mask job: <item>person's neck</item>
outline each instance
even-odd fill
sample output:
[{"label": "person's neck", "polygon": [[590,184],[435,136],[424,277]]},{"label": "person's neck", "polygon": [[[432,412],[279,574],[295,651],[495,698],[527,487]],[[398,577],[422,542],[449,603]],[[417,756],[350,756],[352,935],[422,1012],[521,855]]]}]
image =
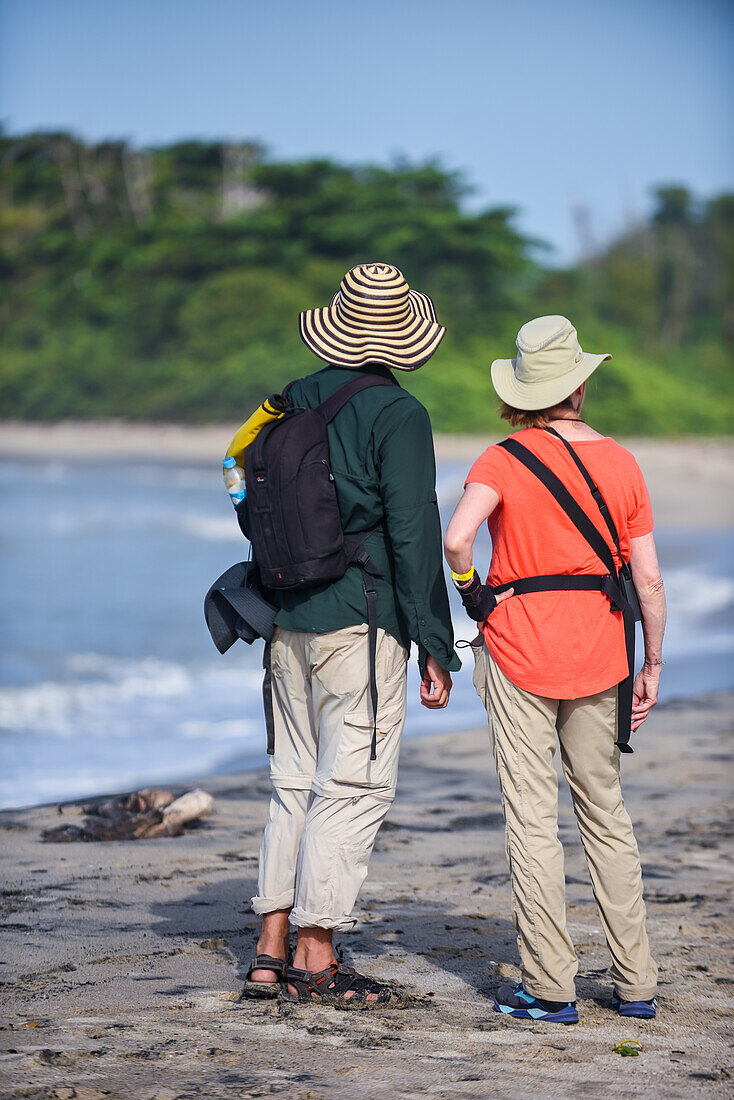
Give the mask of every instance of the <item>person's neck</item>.
[{"label": "person's neck", "polygon": [[601,434],[587,424],[578,412],[570,412],[566,415],[549,418],[548,425],[564,438],[571,440],[590,440],[604,438]]}]

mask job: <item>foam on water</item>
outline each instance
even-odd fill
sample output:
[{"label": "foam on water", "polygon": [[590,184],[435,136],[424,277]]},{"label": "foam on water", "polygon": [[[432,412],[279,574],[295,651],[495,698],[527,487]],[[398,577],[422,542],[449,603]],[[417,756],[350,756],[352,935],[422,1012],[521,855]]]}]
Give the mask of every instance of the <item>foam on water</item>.
[{"label": "foam on water", "polygon": [[232,524],[230,516],[218,518],[205,516],[190,515],[181,517],[178,523],[179,530],[184,534],[195,538],[220,542],[229,542],[234,543],[242,549],[244,544],[242,535],[238,528]]},{"label": "foam on water", "polygon": [[[3,559],[0,577],[0,612],[4,625],[0,646],[0,806],[15,806],[175,780],[266,762],[261,693],[262,647],[238,645],[222,657],[215,652],[204,625],[201,600],[215,577],[247,552],[217,469],[136,464],[49,463],[47,481],[54,489],[41,506],[28,488],[26,463],[0,461],[0,525]],[[733,533],[657,532],[669,606],[662,698],[734,687],[734,596]],[[455,678],[450,708],[432,713],[419,705],[416,661],[410,664],[407,737],[479,725],[486,720],[471,683],[471,652],[461,650],[464,668]],[[447,517],[467,473],[464,464],[448,463],[439,466],[439,495]],[[450,588],[456,638],[471,639],[476,632]],[[482,569],[488,565],[490,548],[486,530],[478,538],[475,560]]]},{"label": "foam on water", "polygon": [[734,605],[734,578],[714,574],[696,569],[686,567],[667,570],[664,578],[667,599],[674,610],[675,617],[681,621],[704,619]]},{"label": "foam on water", "polygon": [[90,654],[69,656],[63,679],[22,686],[0,686],[0,733],[20,733],[31,736],[70,738],[82,731],[89,735],[106,738],[130,736],[130,719],[137,714],[137,721],[163,712],[170,723],[178,707],[195,705],[196,699],[215,697],[240,698],[248,692],[259,693],[260,673],[254,669],[219,665],[185,666],[151,657],[140,660],[113,658]]}]

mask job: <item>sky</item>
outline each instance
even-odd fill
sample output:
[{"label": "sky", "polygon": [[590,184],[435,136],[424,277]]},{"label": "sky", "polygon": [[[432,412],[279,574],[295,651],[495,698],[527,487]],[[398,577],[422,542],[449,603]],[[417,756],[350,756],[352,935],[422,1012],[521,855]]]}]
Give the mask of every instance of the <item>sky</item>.
[{"label": "sky", "polygon": [[[655,184],[684,183],[703,197],[734,188],[734,2],[719,0],[371,0],[0,0],[0,117],[11,134],[36,129],[69,129],[86,139],[125,138],[140,146],[190,137],[260,140],[275,159],[326,156],[351,163],[437,158],[447,167],[462,170],[474,190],[467,203],[473,208],[517,206],[519,228],[554,247],[548,258],[562,263],[644,215]],[[583,235],[574,211],[585,210]]]}]

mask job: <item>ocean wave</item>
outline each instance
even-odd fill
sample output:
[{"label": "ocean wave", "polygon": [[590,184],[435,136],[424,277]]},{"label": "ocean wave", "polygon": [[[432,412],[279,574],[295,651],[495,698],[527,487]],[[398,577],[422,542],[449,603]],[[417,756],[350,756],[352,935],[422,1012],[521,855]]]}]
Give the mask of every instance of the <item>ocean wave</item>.
[{"label": "ocean wave", "polygon": [[179,724],[177,728],[178,735],[184,740],[235,741],[242,741],[261,735],[263,728],[263,718],[240,718],[215,721],[205,720],[186,721]]},{"label": "ocean wave", "polygon": [[174,521],[170,525],[179,529],[183,534],[196,538],[214,541],[228,541],[237,542],[244,546],[248,545],[240,530],[235,516],[231,514],[224,517],[213,517],[200,515],[184,514]]},{"label": "ocean wave", "polygon": [[221,707],[221,700],[234,699],[233,710],[244,708],[246,701],[258,699],[262,674],[254,661],[249,669],[241,663],[218,666],[210,665],[190,667],[152,657],[139,660],[107,657],[96,654],[74,654],[67,659],[63,679],[21,686],[0,687],[0,732],[59,738],[73,738],[80,734],[107,737],[133,738],[137,735],[145,736],[159,724],[176,727],[187,711]]},{"label": "ocean wave", "polygon": [[667,599],[672,613],[682,619],[701,619],[724,610],[734,604],[734,579],[692,568],[678,568],[665,571],[663,575]]},{"label": "ocean wave", "polygon": [[172,534],[179,534],[198,539],[210,541],[246,543],[229,504],[225,515],[210,515],[194,512],[170,511],[152,506],[127,507],[123,513],[111,503],[92,507],[76,513],[65,511],[49,511],[44,519],[46,534],[58,537],[83,536],[98,532],[129,531],[133,528],[141,528],[143,537],[146,531],[163,530]]},{"label": "ocean wave", "polygon": [[158,465],[150,464],[126,468],[126,477],[142,484],[155,486],[159,485],[174,486],[179,489],[210,489],[224,493],[221,464],[213,463],[201,466],[184,466],[173,464]]},{"label": "ocean wave", "polygon": [[[73,660],[71,670],[73,678],[65,681],[47,681],[23,687],[3,687],[0,691],[0,729],[15,732],[35,732],[64,737],[73,737],[79,724],[86,726],[95,720],[109,719],[115,707],[135,701],[172,698],[186,691],[190,683],[189,675],[182,666],[150,658],[140,661],[117,661],[100,663],[100,670],[110,674],[103,679],[80,679],[73,675]],[[93,659],[89,658],[85,673],[91,671]],[[111,721],[104,732],[112,731],[115,724]],[[110,673],[112,663],[115,667],[115,674]]]},{"label": "ocean wave", "polygon": [[170,752],[152,757],[140,755],[136,760],[95,760],[85,768],[82,757],[84,746],[80,746],[70,767],[68,756],[50,754],[45,769],[27,768],[20,771],[11,770],[0,776],[0,809],[14,808],[88,798],[163,784],[168,785],[191,781],[192,776],[213,774],[220,765],[221,756],[211,754],[182,757],[176,754],[172,745]]}]

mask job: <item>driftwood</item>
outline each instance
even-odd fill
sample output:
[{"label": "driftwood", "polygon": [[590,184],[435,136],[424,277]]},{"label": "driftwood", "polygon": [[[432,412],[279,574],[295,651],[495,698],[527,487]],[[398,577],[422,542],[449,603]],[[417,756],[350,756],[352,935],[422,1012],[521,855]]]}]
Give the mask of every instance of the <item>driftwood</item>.
[{"label": "driftwood", "polygon": [[44,840],[59,842],[84,841],[134,840],[181,835],[185,825],[209,814],[212,810],[214,801],[211,795],[200,789],[188,792],[176,799],[170,791],[145,789],[101,804],[82,807],[87,818],[81,826],[66,824],[44,830],[42,836]]}]

